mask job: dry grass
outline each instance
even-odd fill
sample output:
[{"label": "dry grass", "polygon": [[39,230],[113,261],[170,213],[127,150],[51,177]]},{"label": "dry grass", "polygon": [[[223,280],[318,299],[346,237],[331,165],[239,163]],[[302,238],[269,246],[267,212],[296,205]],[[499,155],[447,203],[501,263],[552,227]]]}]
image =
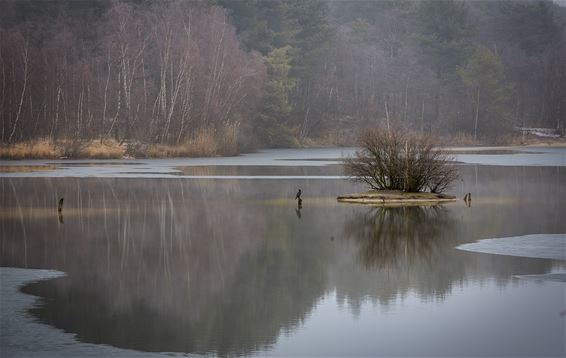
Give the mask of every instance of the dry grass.
[{"label": "dry grass", "polygon": [[148,157],[155,158],[178,157],[205,157],[216,156],[218,148],[214,134],[211,130],[202,130],[190,140],[188,140],[181,144],[177,145],[153,144],[148,146],[142,150],[144,155]]},{"label": "dry grass", "polygon": [[521,136],[523,135],[515,135],[509,139],[509,145],[539,146],[564,147],[566,146],[566,137],[552,138],[546,138],[529,135]]},{"label": "dry grass", "polygon": [[520,146],[524,145],[533,146],[566,146],[566,138],[545,138],[528,135],[524,136],[516,133],[501,134],[495,137],[475,140],[472,134],[460,132],[455,134],[445,135],[440,138],[442,146],[492,146],[490,145],[505,146],[509,145]]},{"label": "dry grass", "polygon": [[152,144],[144,148],[138,153],[135,154],[136,157],[143,157],[143,156],[151,158],[181,157],[186,156],[186,148],[182,145],[176,146],[157,144]]},{"label": "dry grass", "polygon": [[124,146],[120,146],[118,142],[114,140],[106,140],[101,143],[99,140],[87,142],[80,150],[80,155],[82,158],[105,159],[118,159],[124,157],[125,153],[125,149]]},{"label": "dry grass", "polygon": [[50,140],[40,139],[40,140],[17,143],[9,145],[4,145],[0,146],[0,158],[5,159],[55,159],[61,157],[61,150],[56,147]]},{"label": "dry grass", "polygon": [[469,133],[465,132],[459,132],[450,134],[439,137],[440,141],[439,146],[476,146],[481,145],[487,143],[483,143],[479,140],[475,139],[473,135]]},{"label": "dry grass", "polygon": [[0,146],[0,158],[5,159],[58,159],[62,158],[101,159],[120,159],[128,156],[160,158],[175,157],[212,157],[220,154],[227,155],[238,155],[238,126],[227,126],[223,130],[215,131],[211,129],[202,130],[197,133],[189,140],[179,145],[164,145],[160,144],[146,145],[139,143],[133,143],[121,145],[113,139],[104,140],[101,144],[100,140],[83,141],[61,140],[56,143],[45,139],[34,141],[30,141]]},{"label": "dry grass", "polygon": [[205,129],[198,132],[194,138],[186,143],[186,146],[188,150],[188,156],[206,156],[204,157],[214,156],[218,154],[219,148],[218,142],[220,141],[220,138],[216,138],[214,130],[209,129]]},{"label": "dry grass", "polygon": [[358,134],[358,131],[350,130],[342,130],[335,129],[326,131],[321,135],[317,137],[311,138],[307,138],[301,141],[301,146],[306,147],[316,147],[335,146],[344,147],[355,146]]},{"label": "dry grass", "polygon": [[[300,145],[303,147],[308,147],[343,146],[357,146],[357,137],[368,129],[364,128],[365,129],[355,131],[335,130],[329,130],[324,132],[321,136],[313,138],[307,138],[301,141]],[[488,144],[478,140],[474,139],[473,135],[463,132],[459,132],[457,133],[439,136],[437,138],[439,146],[479,146],[477,145]]]},{"label": "dry grass", "polygon": [[221,143],[220,148],[220,152],[224,155],[235,155],[239,154],[239,130],[238,125],[234,124],[227,124],[221,132],[221,138],[222,140],[218,142]]},{"label": "dry grass", "polygon": [[98,140],[78,142],[70,140],[62,140],[56,143],[42,138],[41,140],[29,141],[0,146],[0,158],[7,159],[49,159],[72,158],[118,159],[124,157],[124,148],[117,142],[113,140],[106,140],[102,143]]},{"label": "dry grass", "polygon": [[190,139],[179,145],[167,145],[159,144],[149,145],[141,150],[144,156],[155,158],[176,157],[211,157],[219,155],[236,155],[239,153],[238,142],[238,127],[230,125],[221,130],[217,131],[210,129],[205,129],[198,132]]}]

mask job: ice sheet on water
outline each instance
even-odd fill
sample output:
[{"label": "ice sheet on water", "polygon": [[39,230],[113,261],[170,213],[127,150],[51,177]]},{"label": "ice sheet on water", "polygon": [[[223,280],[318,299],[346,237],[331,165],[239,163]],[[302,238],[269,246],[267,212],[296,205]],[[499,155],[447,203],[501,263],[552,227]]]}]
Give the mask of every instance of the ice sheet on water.
[{"label": "ice sheet on water", "polygon": [[[47,165],[54,167],[50,170],[19,172],[12,169],[8,172],[0,173],[0,177],[101,177],[124,178],[177,178],[194,179],[194,176],[182,175],[180,167],[199,166],[247,166],[314,167],[341,164],[340,158],[351,157],[357,149],[337,147],[329,148],[271,149],[232,157],[190,158],[149,159],[85,160],[16,160],[0,161],[0,167],[32,166]],[[507,166],[566,166],[566,148],[503,147],[496,149],[492,147],[476,147],[472,149],[478,153],[486,152],[483,154],[462,154],[472,148],[459,148],[455,156],[456,161],[467,164]],[[345,176],[303,176],[296,178],[270,176],[266,179],[345,179]],[[197,176],[197,179],[265,179],[257,176],[237,177],[228,177],[224,175],[210,177]],[[510,152],[512,154],[487,154],[494,150]]]},{"label": "ice sheet on water", "polygon": [[513,153],[493,154],[479,152],[472,154],[455,154],[456,161],[468,164],[490,165],[507,166],[566,166],[566,148],[562,147],[502,147],[498,150],[507,149],[514,151]]},{"label": "ice sheet on water", "polygon": [[561,260],[566,260],[566,234],[537,234],[535,235],[530,235],[489,239],[480,240],[476,242],[458,246],[457,249],[468,251],[502,255],[515,256]]},{"label": "ice sheet on water", "polygon": [[566,283],[566,272],[561,272],[557,273],[553,273],[534,275],[517,275],[514,277],[527,280],[540,281],[546,281],[561,282]]}]

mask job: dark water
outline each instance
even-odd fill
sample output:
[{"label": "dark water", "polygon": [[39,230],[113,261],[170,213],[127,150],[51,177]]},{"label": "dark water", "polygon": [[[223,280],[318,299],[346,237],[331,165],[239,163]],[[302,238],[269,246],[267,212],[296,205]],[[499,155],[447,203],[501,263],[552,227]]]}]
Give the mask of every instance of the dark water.
[{"label": "dark water", "polygon": [[[376,208],[336,203],[335,195],[364,189],[348,181],[336,179],[253,180],[94,178],[0,178],[2,205],[0,216],[0,266],[57,269],[68,276],[27,285],[22,291],[43,298],[41,305],[30,310],[36,320],[75,334],[78,341],[151,352],[209,353],[224,356],[257,355],[358,355],[565,356],[565,283],[517,279],[517,275],[536,275],[566,271],[565,261],[467,252],[454,247],[481,239],[534,234],[566,234],[566,167],[513,167],[460,165],[461,179],[450,191],[456,195],[472,192],[471,208],[460,202],[439,207]],[[342,175],[338,166],[320,169],[276,168],[185,168],[182,173],[223,175],[286,174]],[[300,210],[293,198],[298,187],[303,190],[304,205]],[[64,211],[59,217],[55,204],[60,196],[65,198]]]}]

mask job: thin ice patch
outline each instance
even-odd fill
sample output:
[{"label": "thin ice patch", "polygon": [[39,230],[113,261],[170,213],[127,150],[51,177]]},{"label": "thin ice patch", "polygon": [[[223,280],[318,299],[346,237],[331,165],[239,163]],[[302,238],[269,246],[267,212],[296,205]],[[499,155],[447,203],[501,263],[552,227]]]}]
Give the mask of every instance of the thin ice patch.
[{"label": "thin ice patch", "polygon": [[549,259],[562,260],[566,260],[566,234],[537,234],[535,235],[530,235],[480,240],[474,243],[464,244],[457,247],[457,249],[468,251],[502,255]]},{"label": "thin ice patch", "polygon": [[553,273],[534,275],[517,275],[514,277],[521,279],[539,281],[544,281],[561,282],[566,283],[566,273],[560,272],[562,273]]}]

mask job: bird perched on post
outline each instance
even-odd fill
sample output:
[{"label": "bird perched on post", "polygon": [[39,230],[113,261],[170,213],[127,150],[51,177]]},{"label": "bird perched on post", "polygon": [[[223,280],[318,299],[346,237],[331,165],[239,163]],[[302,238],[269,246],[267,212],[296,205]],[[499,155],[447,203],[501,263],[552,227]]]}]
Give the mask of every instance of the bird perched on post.
[{"label": "bird perched on post", "polygon": [[60,198],[58,206],[58,211],[61,212],[62,210],[64,199],[65,198]]},{"label": "bird perched on post", "polygon": [[467,206],[470,207],[471,207],[471,193],[467,193],[464,198],[464,200]]}]

